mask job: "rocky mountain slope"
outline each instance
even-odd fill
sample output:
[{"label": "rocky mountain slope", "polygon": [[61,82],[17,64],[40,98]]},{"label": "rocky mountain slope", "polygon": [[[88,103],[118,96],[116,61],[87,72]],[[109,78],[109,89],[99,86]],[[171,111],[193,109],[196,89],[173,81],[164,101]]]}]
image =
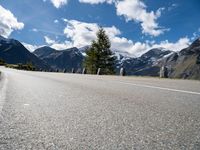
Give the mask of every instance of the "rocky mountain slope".
[{"label": "rocky mountain slope", "polygon": [[184,49],[179,52],[175,53],[175,52],[158,63],[158,66],[166,66],[168,69],[168,76],[172,78],[176,78],[193,79],[200,79],[200,38],[199,38],[190,45],[189,47]]},{"label": "rocky mountain slope", "polygon": [[84,57],[80,51],[75,47],[69,49],[63,50],[59,50],[59,51],[46,46],[35,50],[33,53],[39,58],[44,61],[49,65],[55,70],[61,70],[59,71],[65,70],[68,72],[70,72],[72,69],[73,67],[76,71],[77,70],[81,68],[82,68],[82,64]]},{"label": "rocky mountain slope", "polygon": [[50,67],[44,62],[37,57],[26,49],[20,42],[14,39],[7,39],[1,36],[0,37],[0,59],[3,59],[6,63],[13,64],[17,64],[21,63],[22,64],[31,63],[38,69],[49,69]]},{"label": "rocky mountain slope", "polygon": [[127,74],[129,75],[154,76],[159,76],[160,66],[158,66],[156,65],[160,59],[161,59],[165,56],[171,53],[172,53],[172,51],[163,49],[164,48],[158,48],[156,49],[152,49],[147,52],[140,57],[136,58],[127,58],[127,56],[125,60],[121,62],[117,65],[117,68],[119,68],[123,67],[126,71]]}]

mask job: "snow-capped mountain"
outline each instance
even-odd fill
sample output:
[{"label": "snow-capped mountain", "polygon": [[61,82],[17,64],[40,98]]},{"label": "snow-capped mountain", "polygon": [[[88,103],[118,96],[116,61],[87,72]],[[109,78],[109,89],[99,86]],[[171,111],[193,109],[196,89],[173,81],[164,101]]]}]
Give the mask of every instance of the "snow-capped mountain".
[{"label": "snow-capped mountain", "polygon": [[[159,62],[157,61],[161,59],[165,56],[171,53],[172,51],[161,48],[156,48],[158,49],[152,49],[148,51],[139,57],[133,58],[135,57],[127,57],[123,58],[118,62],[117,67],[118,69],[122,67],[125,69],[127,74],[130,75],[143,75],[154,76],[158,76],[160,68],[161,67],[154,66]],[[121,61],[122,60],[124,61]]]}]

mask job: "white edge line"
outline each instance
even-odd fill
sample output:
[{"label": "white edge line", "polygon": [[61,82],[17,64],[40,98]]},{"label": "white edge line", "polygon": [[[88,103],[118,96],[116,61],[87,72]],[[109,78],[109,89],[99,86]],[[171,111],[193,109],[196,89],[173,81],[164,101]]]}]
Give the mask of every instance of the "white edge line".
[{"label": "white edge line", "polygon": [[8,80],[5,74],[4,73],[2,78],[1,76],[1,80],[3,81],[1,81],[0,82],[2,82],[2,85],[3,85],[1,89],[0,90],[0,114],[1,112],[3,107],[4,101],[5,103],[6,93]]},{"label": "white edge line", "polygon": [[117,81],[113,81],[115,82],[123,84],[132,85],[140,87],[150,88],[154,89],[158,89],[163,90],[175,92],[185,93],[189,94],[200,95],[200,93],[198,92],[189,91],[183,90],[174,89],[161,87],[157,86],[154,86],[142,84],[138,84],[125,82]]}]

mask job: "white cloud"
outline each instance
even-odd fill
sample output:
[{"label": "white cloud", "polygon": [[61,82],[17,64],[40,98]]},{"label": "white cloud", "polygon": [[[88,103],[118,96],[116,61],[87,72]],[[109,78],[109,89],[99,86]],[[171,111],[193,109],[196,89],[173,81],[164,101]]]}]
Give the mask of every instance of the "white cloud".
[{"label": "white cloud", "polygon": [[126,39],[128,38],[121,37],[123,38],[116,37],[111,40],[112,42],[112,49],[115,50],[119,52],[127,52],[132,56],[136,56],[136,57],[142,54],[148,50],[149,49],[149,45],[147,43],[135,42],[135,43],[131,40]]},{"label": "white cloud", "polygon": [[62,6],[67,4],[68,0],[51,0],[51,2],[56,8],[60,8]]},{"label": "white cloud", "polygon": [[191,40],[193,41],[199,38],[200,36],[200,28],[198,28],[197,31],[192,34]]},{"label": "white cloud", "polygon": [[[98,31],[99,27],[96,23],[90,23],[82,22],[75,20],[66,20],[65,18],[65,22],[67,22],[67,26],[64,30],[65,35],[66,33],[67,38],[70,38],[73,46],[77,47],[81,47],[92,44],[91,43],[91,41],[96,39],[96,32]],[[137,55],[148,48],[148,46],[143,43],[137,42],[135,43],[131,40],[126,39],[128,38],[122,37],[118,37],[121,35],[121,31],[114,26],[110,27],[104,27],[105,30],[111,41],[112,47],[110,48],[114,51],[124,51],[128,52],[132,55]]]},{"label": "white cloud", "polygon": [[69,41],[67,41],[67,40],[61,43],[62,42],[58,42],[52,39],[47,36],[44,36],[45,42],[51,47],[57,50],[61,50],[73,47],[72,43]]},{"label": "white cloud", "polygon": [[110,4],[114,2],[116,0],[80,0],[78,1],[84,3],[97,4],[106,2]]},{"label": "white cloud", "polygon": [[98,31],[98,25],[95,23],[88,23],[82,22],[75,20],[64,20],[67,22],[67,26],[64,30],[64,34],[68,37],[66,38],[70,38],[74,46],[79,47],[85,46],[90,44],[92,40],[94,40],[96,36],[96,32]]},{"label": "white cloud", "polygon": [[22,43],[26,49],[27,48],[30,52],[32,52],[38,48],[43,46],[40,46],[33,45],[26,43],[22,42]]},{"label": "white cloud", "polygon": [[199,36],[199,33],[198,32],[194,32],[192,37],[191,38],[192,41],[196,40]]},{"label": "white cloud", "polygon": [[[104,27],[105,30],[110,39],[112,47],[110,48],[114,51],[128,52],[130,55],[135,56],[139,56],[147,51],[152,48],[160,48],[160,47],[171,50],[176,51],[178,51],[186,47],[190,44],[190,40],[186,37],[184,38],[180,38],[177,42],[173,43],[166,40],[156,44],[155,41],[137,42],[135,42],[131,40],[124,37],[121,37],[121,31],[114,26],[110,27]],[[91,43],[91,41],[96,39],[96,32],[97,32],[99,28],[98,24],[94,23],[88,23],[75,20],[70,20],[64,19],[67,24],[66,28],[64,29],[64,33],[71,41],[70,45],[76,47],[81,47],[92,44]]]},{"label": "white cloud", "polygon": [[125,38],[119,39],[118,38],[119,42],[115,41],[116,42],[113,42],[115,47],[121,48],[121,51],[125,51],[124,50],[128,52],[133,56],[137,56],[136,57],[140,56],[149,50],[155,48],[163,48],[169,50],[175,51],[176,52],[181,50],[187,47],[191,44],[190,39],[186,37],[182,38],[181,38],[175,42],[170,42],[167,40],[159,42],[161,43],[156,43],[153,41],[151,42],[147,41],[143,43],[139,42],[134,43],[134,42],[130,40],[126,41],[128,40]]},{"label": "white cloud", "polygon": [[72,43],[69,41],[65,41],[62,43],[57,43],[57,42],[49,46],[57,50],[62,50],[67,49],[73,47]]},{"label": "white cloud", "polygon": [[125,1],[120,1],[116,3],[117,15],[125,17],[127,21],[133,21],[141,23],[142,31],[145,35],[146,34],[153,36],[158,36],[161,34],[163,34],[166,29],[161,28],[156,21],[161,15],[161,11],[165,8],[161,8],[159,9],[155,12],[151,11],[152,12],[147,12],[146,8],[148,7],[141,1],[139,0],[123,0]]},{"label": "white cloud", "polygon": [[99,0],[79,0],[79,2],[85,3],[96,4],[103,3],[105,2],[110,4],[113,3],[115,4],[117,15],[125,17],[126,21],[133,21],[141,23],[142,33],[147,34],[153,36],[158,36],[169,30],[170,29],[165,29],[159,26],[158,22],[157,24],[157,20],[161,15],[161,11],[165,9],[163,8],[159,8],[156,12],[152,11],[148,12],[147,10],[147,6],[140,0]]},{"label": "white cloud", "polygon": [[34,28],[31,30],[34,32],[38,32],[38,29]]},{"label": "white cloud", "polygon": [[140,56],[149,50],[155,48],[163,48],[167,50],[175,51],[176,52],[181,50],[187,47],[191,44],[190,39],[186,37],[182,37],[184,38],[181,38],[175,42],[169,42],[168,40],[162,41],[159,43],[155,43],[155,41],[147,41],[143,43],[139,42],[137,42],[133,44],[132,41],[128,41],[130,42],[128,45],[126,41],[124,47],[124,48],[127,47],[129,51],[127,51],[133,55],[138,56]]},{"label": "white cloud", "polygon": [[55,21],[54,19],[54,23],[57,23],[60,22],[56,19]]},{"label": "white cloud", "polygon": [[20,30],[24,28],[24,24],[22,22],[18,22],[17,18],[8,10],[4,8],[0,5],[0,35],[2,35],[6,37],[7,37],[15,30]]},{"label": "white cloud", "polygon": [[34,29],[36,28],[32,29],[31,31],[36,32],[41,32],[43,34],[49,34],[59,36],[64,36],[64,34],[62,33],[49,30],[45,29]]},{"label": "white cloud", "polygon": [[[157,44],[153,41],[147,41],[143,43],[141,42],[136,42],[134,43],[133,41],[123,37],[122,38],[115,36],[113,36],[111,40],[112,45],[112,49],[113,51],[122,52],[126,52],[132,56],[136,57],[140,56],[149,50],[155,48],[164,48],[169,50],[178,51],[182,50],[184,48],[188,47],[191,43],[189,38],[185,37],[180,39],[173,43],[174,42],[169,42],[168,40],[162,41],[161,42]],[[74,46],[72,42],[68,41],[60,42],[61,43],[54,41],[56,40],[49,39],[56,42],[49,44],[49,46],[57,50],[62,50],[73,47]],[[23,45],[31,52],[32,52],[36,49],[41,47],[45,45],[36,46],[38,45],[33,45],[22,42]],[[112,34],[111,35],[112,37]]]},{"label": "white cloud", "polygon": [[179,51],[189,46],[190,43],[191,45],[190,39],[186,37],[182,38],[180,38],[177,42],[173,43],[172,43],[167,40],[163,41],[159,44],[156,44],[152,45],[152,48],[157,48],[161,47],[166,49],[175,51]]},{"label": "white cloud", "polygon": [[[94,23],[90,23],[82,22],[75,20],[64,20],[67,22],[67,26],[64,30],[64,34],[68,37],[66,38],[70,38],[73,44],[73,46],[77,47],[81,47],[92,44],[91,43],[91,41],[96,39],[96,34],[99,28],[98,24]],[[118,29],[114,26],[110,27],[104,27],[105,30],[111,40],[111,41],[119,35],[121,34],[120,30]]]},{"label": "white cloud", "polygon": [[44,36],[45,42],[48,44],[52,44],[56,42],[56,41],[51,39],[47,36]]},{"label": "white cloud", "polygon": [[168,11],[172,11],[174,9],[178,7],[178,4],[174,3],[169,7],[168,6]]}]

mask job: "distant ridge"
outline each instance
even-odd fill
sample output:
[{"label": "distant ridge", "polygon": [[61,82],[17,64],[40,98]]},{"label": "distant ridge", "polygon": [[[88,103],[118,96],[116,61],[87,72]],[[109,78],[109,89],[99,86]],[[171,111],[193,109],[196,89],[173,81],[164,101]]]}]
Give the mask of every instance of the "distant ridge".
[{"label": "distant ridge", "polygon": [[44,61],[54,69],[63,71],[62,70],[68,71],[68,72],[72,70],[73,67],[75,70],[82,69],[82,64],[84,57],[81,52],[80,52],[78,48],[75,47],[64,50],[56,50],[52,48],[46,46],[35,50],[33,53],[42,60]]},{"label": "distant ridge", "polygon": [[16,64],[23,63],[21,64],[32,63],[37,69],[41,69],[45,70],[51,68],[48,65],[33,54],[26,49],[20,42],[14,39],[7,39],[1,36],[0,37],[0,58],[4,60],[7,63],[12,64]]}]

